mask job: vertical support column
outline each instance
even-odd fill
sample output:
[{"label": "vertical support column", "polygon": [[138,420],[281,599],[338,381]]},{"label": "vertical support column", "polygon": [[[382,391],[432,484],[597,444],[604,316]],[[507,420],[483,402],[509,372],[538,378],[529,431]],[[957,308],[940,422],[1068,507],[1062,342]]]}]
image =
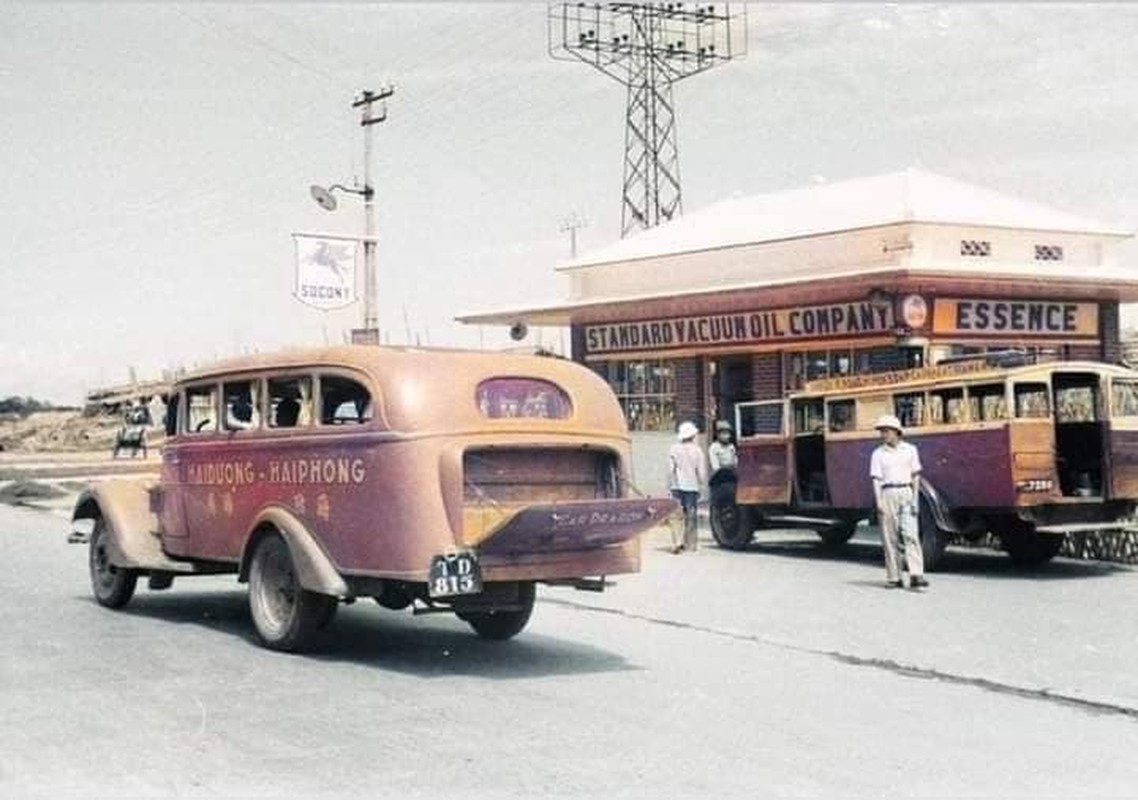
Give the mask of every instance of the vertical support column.
[{"label": "vertical support column", "polygon": [[1122,363],[1122,350],[1120,324],[1120,311],[1118,302],[1105,302],[1099,304],[1099,333],[1101,344],[1101,357],[1104,362],[1111,363]]},{"label": "vertical support column", "polygon": [[674,363],[676,390],[676,414],[678,422],[689,420],[706,429],[706,407],[705,403],[706,383],[705,375],[706,367],[703,359],[699,357],[676,359]]},{"label": "vertical support column", "polygon": [[574,324],[570,326],[570,357],[574,362],[585,364],[586,345],[584,325],[578,324]]}]

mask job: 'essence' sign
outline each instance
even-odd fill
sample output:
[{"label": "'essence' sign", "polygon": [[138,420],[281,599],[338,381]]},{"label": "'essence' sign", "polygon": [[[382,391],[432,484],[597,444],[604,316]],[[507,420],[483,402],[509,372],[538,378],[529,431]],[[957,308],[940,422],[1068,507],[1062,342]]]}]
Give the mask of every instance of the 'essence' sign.
[{"label": "'essence' sign", "polygon": [[935,302],[934,333],[1011,337],[1050,336],[1082,338],[1096,338],[1098,334],[1098,305],[1094,303],[1081,303],[1061,301],[966,299],[937,298]]}]

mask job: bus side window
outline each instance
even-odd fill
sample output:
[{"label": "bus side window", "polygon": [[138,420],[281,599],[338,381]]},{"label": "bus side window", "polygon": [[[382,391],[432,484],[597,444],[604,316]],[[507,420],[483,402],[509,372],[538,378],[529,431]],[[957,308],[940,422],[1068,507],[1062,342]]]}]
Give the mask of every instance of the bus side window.
[{"label": "bus side window", "polygon": [[271,427],[278,428],[287,428],[311,425],[312,410],[312,379],[307,376],[283,378],[272,378],[267,381],[269,407],[268,420]]},{"label": "bus side window", "polygon": [[171,437],[177,434],[178,430],[178,409],[181,397],[180,394],[173,394],[164,398],[166,403],[166,409],[164,426],[166,435]]},{"label": "bus side window", "polygon": [[760,401],[758,402],[740,403],[736,405],[737,437],[742,438],[757,436],[784,436],[783,418],[784,410],[784,401]]},{"label": "bus side window", "polygon": [[965,413],[964,392],[962,387],[933,390],[929,395],[928,420],[929,424],[937,425],[948,424],[958,424],[965,421]]},{"label": "bus side window", "polygon": [[216,387],[212,385],[190,387],[186,391],[187,406],[186,423],[186,433],[206,433],[218,430],[217,397]]},{"label": "bus side window", "polygon": [[225,413],[224,419],[226,430],[243,430],[257,428],[260,423],[259,385],[257,381],[244,380],[246,381],[228,382],[223,385],[223,393]]},{"label": "bus side window", "polygon": [[924,425],[924,396],[922,392],[899,394],[894,397],[894,412],[904,428],[917,427]]},{"label": "bus side window", "polygon": [[992,421],[1006,419],[1008,415],[1005,388],[1003,384],[988,384],[969,387],[969,407],[971,421]]},{"label": "bus side window", "polygon": [[1138,381],[1133,380],[1113,379],[1112,384],[1112,416],[1116,417],[1125,416],[1138,416]]},{"label": "bus side window", "polygon": [[829,431],[836,432],[848,431],[855,429],[855,402],[851,399],[830,401],[828,407]]},{"label": "bus side window", "polygon": [[1014,387],[1015,417],[1020,418],[1050,418],[1050,410],[1048,385],[1044,383],[1017,383]]},{"label": "bus side window", "polygon": [[1056,389],[1056,421],[1060,423],[1083,422],[1092,422],[1096,420],[1095,395],[1093,387],[1073,385]]},{"label": "bus side window", "polygon": [[802,401],[796,404],[795,413],[795,434],[821,433],[824,429],[823,410],[823,403],[821,399]]},{"label": "bus side window", "polygon": [[372,418],[373,411],[370,393],[362,384],[349,378],[325,375],[320,377],[321,413],[321,425],[363,424]]}]

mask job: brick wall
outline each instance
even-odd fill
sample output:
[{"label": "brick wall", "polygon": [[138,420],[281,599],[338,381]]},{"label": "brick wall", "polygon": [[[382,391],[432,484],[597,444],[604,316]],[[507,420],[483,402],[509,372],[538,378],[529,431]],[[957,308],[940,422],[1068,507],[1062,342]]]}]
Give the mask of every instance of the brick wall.
[{"label": "brick wall", "polygon": [[702,430],[706,430],[706,409],[704,398],[706,389],[705,366],[702,357],[679,358],[674,361],[674,371],[676,390],[676,416],[678,421],[690,420],[696,423]]},{"label": "brick wall", "polygon": [[1067,360],[1100,361],[1103,359],[1103,349],[1098,345],[1067,345],[1064,349],[1064,355]]},{"label": "brick wall", "polygon": [[779,352],[755,354],[752,358],[751,385],[752,399],[757,400],[768,400],[781,398],[783,394],[783,375],[782,354]]}]

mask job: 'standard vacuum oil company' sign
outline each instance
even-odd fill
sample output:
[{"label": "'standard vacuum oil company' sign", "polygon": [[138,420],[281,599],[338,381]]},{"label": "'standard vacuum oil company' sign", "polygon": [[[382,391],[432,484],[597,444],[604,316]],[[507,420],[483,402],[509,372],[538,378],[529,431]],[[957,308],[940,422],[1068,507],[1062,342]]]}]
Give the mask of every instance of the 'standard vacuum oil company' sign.
[{"label": "'standard vacuum oil company' sign", "polygon": [[587,355],[595,354],[694,347],[742,345],[857,335],[876,335],[891,333],[895,326],[892,305],[857,302],[839,304],[630,322],[588,325],[584,332]]}]

